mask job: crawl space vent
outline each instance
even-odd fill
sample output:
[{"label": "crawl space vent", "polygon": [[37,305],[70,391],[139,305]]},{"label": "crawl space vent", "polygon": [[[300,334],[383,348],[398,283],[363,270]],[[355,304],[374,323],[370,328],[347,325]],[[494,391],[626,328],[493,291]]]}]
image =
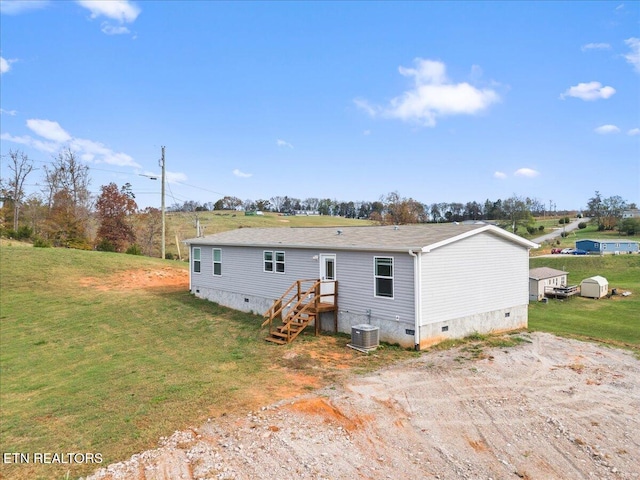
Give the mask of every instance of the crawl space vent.
[{"label": "crawl space vent", "polygon": [[367,324],[359,324],[361,325],[352,326],[352,338],[351,343],[347,345],[354,349],[365,352],[375,350],[379,344],[379,327],[374,326]]}]

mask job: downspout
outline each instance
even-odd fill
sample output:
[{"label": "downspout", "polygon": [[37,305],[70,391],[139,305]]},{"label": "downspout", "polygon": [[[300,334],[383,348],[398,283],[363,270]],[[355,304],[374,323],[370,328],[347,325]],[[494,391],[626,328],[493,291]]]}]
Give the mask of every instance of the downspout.
[{"label": "downspout", "polygon": [[420,336],[421,314],[421,267],[420,269],[421,261],[421,251],[418,251],[417,255],[411,250],[407,251],[414,259],[414,304],[415,314],[414,337],[414,344],[416,352],[420,350]]},{"label": "downspout", "polygon": [[189,293],[193,293],[192,288],[192,254],[193,254],[192,250],[192,246],[193,245],[189,244]]}]

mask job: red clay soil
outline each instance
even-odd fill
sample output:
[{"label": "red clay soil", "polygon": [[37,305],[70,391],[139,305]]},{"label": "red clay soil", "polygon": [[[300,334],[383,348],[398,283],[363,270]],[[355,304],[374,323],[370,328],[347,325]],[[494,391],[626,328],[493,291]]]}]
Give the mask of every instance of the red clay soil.
[{"label": "red clay soil", "polygon": [[90,287],[100,291],[136,290],[143,289],[184,290],[188,289],[189,281],[188,271],[170,267],[164,267],[162,268],[129,270],[115,274],[107,278],[85,277],[80,280],[80,284],[85,287]]}]

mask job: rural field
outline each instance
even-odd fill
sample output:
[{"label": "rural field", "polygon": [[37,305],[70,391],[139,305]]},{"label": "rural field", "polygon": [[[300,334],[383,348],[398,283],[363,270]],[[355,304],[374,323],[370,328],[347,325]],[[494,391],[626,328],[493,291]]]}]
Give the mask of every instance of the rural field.
[{"label": "rural field", "polygon": [[428,478],[503,478],[516,474],[522,478],[640,478],[633,459],[640,457],[638,410],[640,406],[640,324],[640,256],[535,258],[532,267],[545,265],[569,271],[570,284],[597,273],[608,278],[611,286],[632,295],[597,301],[579,298],[530,306],[530,331],[502,337],[474,337],[417,353],[386,345],[367,357],[347,348],[348,337],[304,335],[291,345],[280,347],[264,342],[260,317],[237,312],[195,298],[188,293],[187,264],[126,255],[61,249],[41,249],[3,241],[0,251],[2,290],[0,353],[2,422],[0,436],[3,452],[72,452],[101,453],[102,464],[2,464],[2,478],[77,478],[117,461],[126,461],[95,474],[94,478],[254,478],[259,473],[262,478],[386,478],[398,470]]}]

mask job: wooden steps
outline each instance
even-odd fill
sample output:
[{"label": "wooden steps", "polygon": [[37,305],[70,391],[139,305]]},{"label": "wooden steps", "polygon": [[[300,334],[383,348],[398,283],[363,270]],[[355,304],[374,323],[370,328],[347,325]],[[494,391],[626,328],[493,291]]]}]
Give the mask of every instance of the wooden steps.
[{"label": "wooden steps", "polygon": [[[337,281],[331,294],[323,295],[331,297],[333,303],[322,302],[323,296],[320,291],[321,281],[316,279],[310,280],[297,280],[279,299],[275,300],[272,306],[264,315],[265,320],[261,326],[269,325],[269,336],[264,340],[281,345],[292,342],[309,324],[314,324],[316,335],[320,329],[318,324],[320,312],[334,312],[334,318],[337,310]],[[304,291],[302,284],[312,282],[311,287]],[[273,325],[274,320],[282,324],[277,326]]]}]

